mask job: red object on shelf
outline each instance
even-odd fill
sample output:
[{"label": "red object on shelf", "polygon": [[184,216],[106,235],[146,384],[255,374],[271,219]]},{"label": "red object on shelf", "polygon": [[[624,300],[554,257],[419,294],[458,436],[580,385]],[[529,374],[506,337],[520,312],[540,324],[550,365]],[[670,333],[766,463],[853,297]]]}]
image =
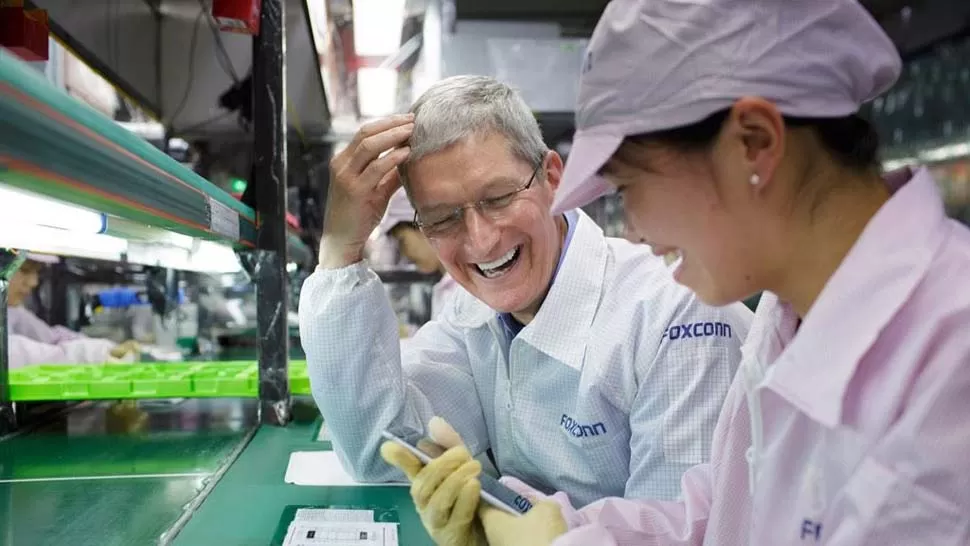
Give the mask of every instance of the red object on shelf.
[{"label": "red object on shelf", "polygon": [[218,23],[221,31],[252,35],[257,35],[259,31],[261,0],[214,0],[212,7],[212,15]]},{"label": "red object on shelf", "polygon": [[38,9],[26,10],[21,7],[0,7],[0,45],[26,61],[47,61],[49,57],[48,40],[49,33],[47,11]]}]

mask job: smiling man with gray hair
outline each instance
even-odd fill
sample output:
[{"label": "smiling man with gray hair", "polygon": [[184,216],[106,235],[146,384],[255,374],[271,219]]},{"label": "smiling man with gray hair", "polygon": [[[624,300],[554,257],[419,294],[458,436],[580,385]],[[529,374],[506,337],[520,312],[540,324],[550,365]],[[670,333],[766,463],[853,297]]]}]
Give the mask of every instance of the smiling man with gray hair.
[{"label": "smiling man with gray hair", "polygon": [[[557,216],[549,212],[563,172],[563,159],[546,147],[533,114],[515,90],[489,77],[461,76],[440,81],[416,101],[410,113],[367,124],[331,163],[331,184],[318,270],[304,284],[300,305],[300,326],[314,397],[328,425],[339,459],[358,480],[381,481],[400,479],[402,474],[380,459],[381,431],[425,433],[430,417],[441,416],[457,430],[471,454],[488,456],[503,476],[514,477],[541,491],[565,490],[579,506],[609,495],[668,499],[677,496],[682,472],[707,458],[716,418],[737,366],[752,313],[740,306],[709,308],[673,280],[664,263],[646,247],[608,237],[579,209]],[[415,223],[430,240],[446,270],[463,287],[437,320],[424,325],[403,349],[399,342],[395,316],[379,279],[361,258],[365,241],[380,220],[391,195],[403,182],[416,212]],[[461,518],[458,508],[440,507],[414,487],[416,505],[434,538],[447,522],[424,517],[429,509]]]}]

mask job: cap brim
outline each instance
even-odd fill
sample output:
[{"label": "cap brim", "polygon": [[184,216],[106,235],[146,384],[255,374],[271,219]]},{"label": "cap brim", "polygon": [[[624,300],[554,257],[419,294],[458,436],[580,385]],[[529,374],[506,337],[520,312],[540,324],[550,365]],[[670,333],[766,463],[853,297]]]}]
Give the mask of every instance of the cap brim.
[{"label": "cap brim", "polygon": [[556,192],[552,210],[556,214],[587,205],[602,196],[612,192],[612,186],[598,173],[623,142],[624,136],[605,134],[584,134],[578,131],[573,140],[560,185]]}]

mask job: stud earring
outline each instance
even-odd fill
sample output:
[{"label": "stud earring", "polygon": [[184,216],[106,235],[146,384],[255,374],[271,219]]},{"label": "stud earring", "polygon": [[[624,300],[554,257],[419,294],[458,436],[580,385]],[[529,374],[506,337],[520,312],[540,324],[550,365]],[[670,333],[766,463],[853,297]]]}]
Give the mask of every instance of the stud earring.
[{"label": "stud earring", "polygon": [[758,174],[752,174],[749,180],[750,184],[753,185],[758,185],[760,182],[760,178]]}]

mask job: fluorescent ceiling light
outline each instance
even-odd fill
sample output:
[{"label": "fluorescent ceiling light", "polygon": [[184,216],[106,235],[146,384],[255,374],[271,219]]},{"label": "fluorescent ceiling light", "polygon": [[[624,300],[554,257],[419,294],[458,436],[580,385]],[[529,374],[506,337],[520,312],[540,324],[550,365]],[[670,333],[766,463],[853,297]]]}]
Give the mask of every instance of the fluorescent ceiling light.
[{"label": "fluorescent ceiling light", "polygon": [[114,261],[120,261],[127,250],[127,241],[109,235],[78,232],[39,226],[20,226],[13,229],[0,224],[0,247],[20,249],[48,254]]},{"label": "fluorescent ceiling light", "polygon": [[242,270],[237,258],[231,247],[115,217],[30,193],[0,185],[0,247],[21,249],[42,253],[114,261],[120,261],[127,257],[127,262],[183,270],[217,273],[234,273]]},{"label": "fluorescent ceiling light", "polygon": [[189,250],[168,246],[163,246],[146,242],[130,241],[127,254],[127,261],[130,263],[156,267],[163,267],[173,269],[181,270],[188,261],[190,253]]},{"label": "fluorescent ceiling light", "polygon": [[19,229],[31,226],[39,226],[90,234],[103,233],[106,228],[106,218],[104,214],[60,201],[10,187],[0,185],[0,225],[8,229]]},{"label": "fluorescent ceiling light", "polygon": [[405,14],[405,0],[353,0],[353,25],[355,53],[359,56],[387,56],[396,52],[401,44],[402,30]]},{"label": "fluorescent ceiling light", "polygon": [[107,222],[106,234],[125,239],[129,241],[143,243],[147,245],[153,244],[159,246],[174,247],[188,251],[194,250],[196,243],[192,237],[160,228],[149,226],[129,220],[109,215]]},{"label": "fluorescent ceiling light", "polygon": [[211,273],[237,273],[243,271],[238,257],[235,252],[231,247],[210,241],[198,240],[198,249],[191,254],[188,270]]},{"label": "fluorescent ceiling light", "polygon": [[196,239],[194,243],[194,248],[189,250],[172,246],[163,245],[152,242],[130,242],[127,255],[128,262],[138,264],[179,270],[218,274],[219,273],[236,273],[242,270],[240,263],[232,248],[210,241]]},{"label": "fluorescent ceiling light", "polygon": [[387,68],[360,68],[357,72],[358,106],[362,117],[373,117],[386,116],[396,111],[398,74],[396,70]]}]

